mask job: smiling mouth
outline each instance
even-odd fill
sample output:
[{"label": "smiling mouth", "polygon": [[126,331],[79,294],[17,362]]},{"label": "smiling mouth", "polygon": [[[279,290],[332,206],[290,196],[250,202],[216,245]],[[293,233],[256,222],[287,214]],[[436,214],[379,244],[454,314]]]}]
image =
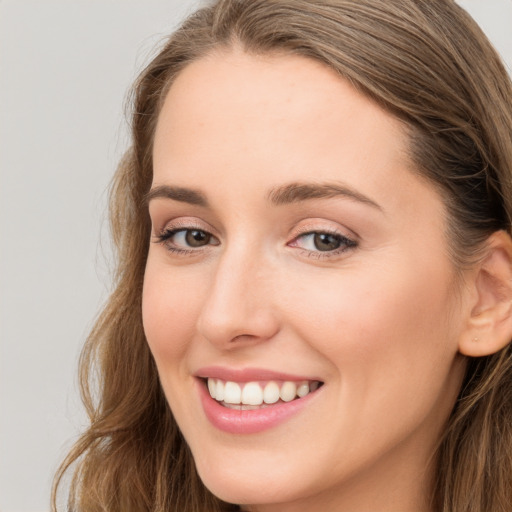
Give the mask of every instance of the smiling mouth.
[{"label": "smiling mouth", "polygon": [[221,405],[230,409],[249,410],[260,409],[280,403],[287,403],[304,397],[315,391],[324,384],[319,381],[280,381],[276,380],[266,381],[256,381],[239,383],[232,381],[227,381],[210,377],[205,380],[210,396]]}]

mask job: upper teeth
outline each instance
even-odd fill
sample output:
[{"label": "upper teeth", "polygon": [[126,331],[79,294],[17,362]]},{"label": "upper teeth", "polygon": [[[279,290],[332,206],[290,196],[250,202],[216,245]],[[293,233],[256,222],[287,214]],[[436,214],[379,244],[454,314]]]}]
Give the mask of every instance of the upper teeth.
[{"label": "upper teeth", "polygon": [[303,381],[299,382],[287,381],[282,382],[270,381],[265,384],[261,384],[258,382],[249,382],[240,384],[232,381],[224,381],[220,379],[207,378],[208,388],[211,397],[218,401],[222,401],[229,404],[260,405],[264,403],[269,404],[275,403],[280,399],[285,402],[291,401],[298,397],[304,397],[310,392],[316,390],[320,383],[316,381]]}]

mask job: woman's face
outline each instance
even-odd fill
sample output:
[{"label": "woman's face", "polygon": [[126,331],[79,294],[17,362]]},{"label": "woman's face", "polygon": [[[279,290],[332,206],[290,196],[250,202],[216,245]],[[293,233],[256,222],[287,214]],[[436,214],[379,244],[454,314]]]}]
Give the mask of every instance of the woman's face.
[{"label": "woman's face", "polygon": [[257,510],[360,510],[422,510],[429,472],[425,468],[458,392],[464,367],[456,351],[462,325],[461,296],[454,293],[454,269],[448,255],[443,204],[435,189],[413,172],[402,123],[360,94],[326,66],[298,56],[250,56],[235,50],[212,55],[188,66],[172,85],[159,118],[154,145],[154,179],[149,199],[152,230],[143,294],[143,324],[167,400],[192,452],[201,478],[212,492],[228,502],[256,505]]}]

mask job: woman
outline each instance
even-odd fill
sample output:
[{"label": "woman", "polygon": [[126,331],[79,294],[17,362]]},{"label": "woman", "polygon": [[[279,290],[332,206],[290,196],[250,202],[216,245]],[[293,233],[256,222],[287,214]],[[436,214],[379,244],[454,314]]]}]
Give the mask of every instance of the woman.
[{"label": "woman", "polygon": [[[134,87],[133,145],[118,170],[112,191],[112,228],[119,260],[115,291],[86,344],[81,364],[83,392],[92,423],[64,463],[58,478],[76,462],[69,508],[80,511],[212,511],[216,510],[287,511],[509,511],[512,507],[512,377],[510,341],[512,337],[512,241],[509,234],[512,205],[512,88],[505,69],[484,35],[464,11],[452,1],[377,0],[223,0],[192,14],[145,70]],[[99,396],[96,404],[88,383],[99,376]]]}]

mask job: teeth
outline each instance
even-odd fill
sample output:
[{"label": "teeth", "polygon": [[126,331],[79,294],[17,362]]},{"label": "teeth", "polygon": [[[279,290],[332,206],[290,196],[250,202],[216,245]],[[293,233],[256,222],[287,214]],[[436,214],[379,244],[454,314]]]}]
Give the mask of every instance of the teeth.
[{"label": "teeth", "polygon": [[266,404],[272,404],[277,402],[280,398],[279,387],[276,382],[272,382],[267,383],[263,391],[263,399]]},{"label": "teeth", "polygon": [[300,383],[297,387],[297,391],[296,392],[298,397],[302,398],[308,394],[309,394],[310,390],[309,384],[306,382],[302,382],[304,383]]},{"label": "teeth", "polygon": [[309,386],[310,392],[316,391],[318,388],[320,384],[318,381],[312,381]]},{"label": "teeth", "polygon": [[242,404],[249,405],[261,405],[263,401],[263,391],[258,383],[254,382],[250,382],[245,385],[243,389],[241,400]]},{"label": "teeth", "polygon": [[211,397],[216,399],[217,395],[216,391],[217,387],[217,384],[215,380],[213,379],[208,379],[207,383],[209,392]]},{"label": "teeth", "polygon": [[293,400],[296,396],[297,392],[297,387],[295,383],[290,381],[285,381],[280,390],[280,397],[284,402],[288,402]]},{"label": "teeth", "polygon": [[223,381],[219,380],[218,380],[216,385],[216,389],[214,398],[219,401],[223,401],[224,399],[224,393],[225,385]]},{"label": "teeth", "polygon": [[229,404],[237,404],[241,403],[241,389],[240,385],[234,382],[229,381],[225,383],[224,390],[224,401]]},{"label": "teeth", "polygon": [[207,383],[208,389],[211,397],[218,401],[228,404],[236,405],[259,406],[263,404],[274,404],[280,399],[284,402],[289,402],[293,400],[297,397],[301,398],[318,389],[320,383],[317,381],[304,381],[300,382],[286,381],[279,384],[274,381],[267,382],[264,387],[257,382],[249,382],[245,384],[241,384],[230,381],[223,381],[219,379],[208,378]]}]

